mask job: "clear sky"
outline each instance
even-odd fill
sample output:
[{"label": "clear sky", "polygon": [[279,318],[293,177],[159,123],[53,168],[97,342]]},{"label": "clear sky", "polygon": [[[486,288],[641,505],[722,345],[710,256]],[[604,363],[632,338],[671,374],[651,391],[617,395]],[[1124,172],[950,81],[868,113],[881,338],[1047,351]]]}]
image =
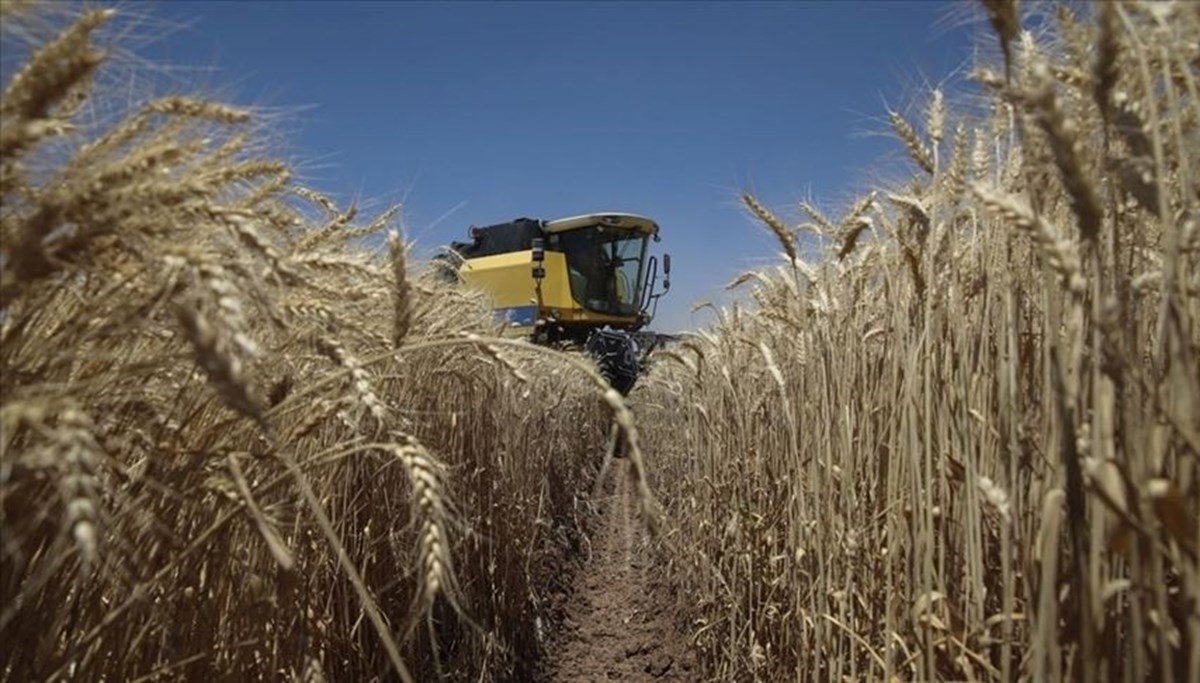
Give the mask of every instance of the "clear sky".
[{"label": "clear sky", "polygon": [[900,107],[969,61],[974,27],[946,20],[955,10],[937,2],[609,3],[545,2],[172,2],[136,6],[159,23],[181,27],[137,51],[155,62],[208,69],[193,76],[234,101],[290,110],[288,148],[306,183],[342,200],[360,198],[378,207],[404,198],[408,235],[423,253],[464,235],[467,228],[525,216],[548,219],[601,211],[626,211],[653,216],[664,229],[659,249],[673,254],[673,286],[653,327],[666,332],[696,326],[705,318],[688,312],[695,301],[718,298],[724,283],[776,254],[776,244],[737,207],[736,193],[748,189],[785,214],[809,196],[835,214],[870,178],[870,169],[899,150],[884,132],[885,103]]}]

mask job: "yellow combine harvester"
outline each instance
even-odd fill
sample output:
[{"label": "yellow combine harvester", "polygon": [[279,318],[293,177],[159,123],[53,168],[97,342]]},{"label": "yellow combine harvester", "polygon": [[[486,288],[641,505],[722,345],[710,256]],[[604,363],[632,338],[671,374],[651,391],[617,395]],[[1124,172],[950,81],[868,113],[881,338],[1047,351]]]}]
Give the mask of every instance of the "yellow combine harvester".
[{"label": "yellow combine harvester", "polygon": [[470,229],[471,242],[455,242],[441,259],[449,264],[463,282],[490,294],[495,312],[508,323],[505,334],[525,336],[537,343],[585,350],[592,354],[609,383],[624,394],[630,392],[641,370],[646,352],[668,337],[641,330],[652,320],[659,299],[669,288],[670,256],[664,254],[662,292],[655,291],[659,275],[657,257],[648,256],[649,240],[659,241],[659,225],[649,218],[625,213],[606,213],[579,216],[550,221],[522,218],[506,223]]}]

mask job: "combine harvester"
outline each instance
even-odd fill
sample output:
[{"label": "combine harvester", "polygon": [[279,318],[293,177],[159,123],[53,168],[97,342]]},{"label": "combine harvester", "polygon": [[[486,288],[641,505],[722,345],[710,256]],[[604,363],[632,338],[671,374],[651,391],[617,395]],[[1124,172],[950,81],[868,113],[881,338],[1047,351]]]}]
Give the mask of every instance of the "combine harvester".
[{"label": "combine harvester", "polygon": [[625,395],[633,388],[650,351],[673,337],[643,330],[654,316],[659,298],[669,289],[670,255],[662,255],[662,291],[655,292],[659,277],[657,257],[648,256],[649,240],[659,241],[659,225],[649,218],[625,213],[603,213],[546,221],[522,218],[505,223],[470,229],[471,242],[453,242],[448,252],[438,257],[465,283],[489,293],[496,314],[508,323],[506,335],[525,337],[538,344],[590,353],[611,386]]}]

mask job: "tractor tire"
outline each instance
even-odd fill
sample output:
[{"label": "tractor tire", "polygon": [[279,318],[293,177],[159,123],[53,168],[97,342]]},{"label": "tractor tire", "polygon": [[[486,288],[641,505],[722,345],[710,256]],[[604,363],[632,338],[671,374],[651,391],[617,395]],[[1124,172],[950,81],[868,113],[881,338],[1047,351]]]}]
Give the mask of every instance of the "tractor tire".
[{"label": "tractor tire", "polygon": [[600,373],[608,383],[622,395],[628,395],[634,386],[641,371],[636,342],[628,333],[622,330],[602,329],[592,333],[586,343],[586,349],[596,362]]}]

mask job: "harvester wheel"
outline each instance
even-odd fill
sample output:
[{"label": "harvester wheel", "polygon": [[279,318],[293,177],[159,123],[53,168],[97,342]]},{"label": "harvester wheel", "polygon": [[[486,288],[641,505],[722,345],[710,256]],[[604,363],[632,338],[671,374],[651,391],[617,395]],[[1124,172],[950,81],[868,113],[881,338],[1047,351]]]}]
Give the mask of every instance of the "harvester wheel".
[{"label": "harvester wheel", "polygon": [[596,362],[600,373],[611,386],[623,395],[628,395],[635,384],[641,369],[637,351],[637,344],[629,334],[622,330],[601,329],[592,333],[586,344],[587,350]]}]

